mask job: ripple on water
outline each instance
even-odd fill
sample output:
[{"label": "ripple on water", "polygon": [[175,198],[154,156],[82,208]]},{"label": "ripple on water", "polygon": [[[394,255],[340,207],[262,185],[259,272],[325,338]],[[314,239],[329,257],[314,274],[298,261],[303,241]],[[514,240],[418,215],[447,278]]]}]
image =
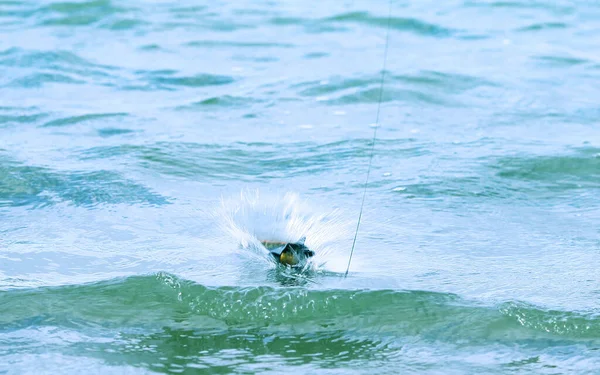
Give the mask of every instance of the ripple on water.
[{"label": "ripple on water", "polygon": [[[353,25],[363,25],[382,28],[387,28],[388,24],[388,18],[361,11],[344,13],[329,17],[321,18],[288,17],[278,16],[270,19],[270,23],[276,26],[298,26],[303,27],[306,32],[313,33],[320,33],[341,32],[349,30],[349,27]],[[448,37],[453,35],[457,31],[442,26],[425,22],[416,18],[400,17],[396,17],[392,16],[389,21],[390,30],[397,31],[410,32],[421,36],[442,37]]]},{"label": "ripple on water", "polygon": [[[542,155],[536,156],[490,157],[481,158],[471,169],[454,170],[450,164],[441,172],[433,169],[420,175],[417,181],[410,178],[397,181],[393,179],[381,181],[382,186],[400,185],[404,188],[394,193],[409,199],[431,199],[444,200],[454,197],[461,197],[470,201],[484,201],[492,198],[496,200],[519,201],[519,205],[537,205],[541,199],[547,203],[561,204],[565,203],[574,204],[576,200],[585,198],[578,193],[586,195],[587,189],[596,189],[600,181],[600,167],[599,148],[578,148],[573,155],[548,156]],[[594,202],[584,199],[587,205],[598,206]]]},{"label": "ripple on water", "polygon": [[39,207],[51,205],[61,202],[66,202],[78,206],[91,207],[104,204],[132,204],[163,205],[168,203],[168,199],[135,182],[126,179],[116,172],[102,171],[61,172],[41,167],[29,166],[0,155],[0,205],[7,207],[27,206],[34,207]]},{"label": "ripple on water", "polygon": [[544,22],[542,23],[535,23],[528,26],[522,27],[517,29],[517,31],[522,32],[538,32],[550,30],[563,30],[569,28],[568,24],[561,22]]},{"label": "ripple on water", "polygon": [[463,4],[468,7],[515,10],[525,10],[530,9],[546,11],[546,12],[551,13],[564,15],[570,13],[574,10],[574,4],[569,1],[562,1],[548,2],[535,0],[531,1],[475,1],[468,0]]},{"label": "ripple on water", "polygon": [[[498,87],[492,82],[485,79],[466,75],[432,71],[422,71],[413,75],[395,75],[390,72],[386,72],[386,84],[381,98],[381,102],[402,101],[451,106],[460,104],[458,96],[469,91],[482,87]],[[381,80],[381,74],[354,78],[332,77],[325,82],[321,81],[305,82],[292,86],[298,90],[300,95],[319,98],[325,98],[324,103],[335,105],[366,103],[378,103],[380,98],[379,88]]]},{"label": "ripple on water", "polygon": [[117,68],[94,63],[79,56],[73,52],[63,51],[34,51],[17,48],[11,48],[0,53],[0,66],[11,68],[12,76],[23,76],[12,80],[7,86],[28,88],[39,87],[52,83],[76,84],[95,83],[106,85],[112,85],[117,78],[116,74]]},{"label": "ripple on water", "polygon": [[123,89],[135,90],[140,89],[148,91],[161,90],[175,91],[181,88],[196,88],[227,85],[237,81],[234,77],[229,76],[204,73],[188,76],[184,76],[178,75],[178,70],[153,70],[149,71],[142,70],[134,72],[139,79]]},{"label": "ripple on water", "polygon": [[118,136],[128,134],[135,133],[135,131],[130,129],[116,128],[112,128],[106,127],[108,128],[102,128],[97,130],[98,135],[102,137],[107,137]]},{"label": "ripple on water", "polygon": [[87,83],[83,80],[77,79],[65,74],[30,74],[24,77],[16,79],[8,83],[5,87],[26,88],[39,88],[48,84],[76,84],[81,85]]},{"label": "ripple on water", "polygon": [[5,127],[30,123],[34,124],[39,123],[39,121],[49,116],[49,114],[42,112],[36,107],[0,107],[0,128]]},{"label": "ripple on water", "polygon": [[108,75],[107,70],[113,70],[116,68],[110,66],[95,64],[79,56],[73,52],[65,51],[34,51],[13,47],[1,52],[0,55],[0,64],[5,66],[25,68],[25,67],[45,69],[69,69],[78,72],[78,71],[87,72],[95,74],[99,74]]},{"label": "ripple on water", "polygon": [[541,65],[545,65],[546,67],[559,68],[564,68],[586,64],[590,64],[592,62],[588,59],[569,56],[547,55],[545,56],[535,56],[534,59]]},{"label": "ripple on water", "polygon": [[68,26],[68,27],[93,25],[108,18],[133,10],[132,8],[116,6],[114,2],[110,0],[90,0],[92,1],[72,2],[54,2],[46,6],[39,8],[37,12],[43,16],[39,19],[39,24],[45,26]]},{"label": "ripple on water", "polygon": [[233,108],[252,108],[254,104],[262,103],[264,101],[246,96],[242,97],[229,95],[224,95],[222,96],[218,96],[210,97],[206,99],[189,104],[177,107],[176,110],[193,110],[210,111],[220,109],[226,110]]},{"label": "ripple on water", "polygon": [[598,187],[600,182],[600,157],[598,157],[600,149],[590,147],[588,148],[575,149],[576,153],[573,155],[526,157],[515,157],[501,158],[493,168],[499,170],[497,176],[508,179],[526,181],[529,187],[534,182],[542,184],[549,188],[557,188],[561,190],[566,190],[582,188],[586,187],[591,188]]},{"label": "ripple on water", "polygon": [[[392,30],[409,32],[424,36],[430,36],[438,38],[443,37],[451,37],[456,31],[452,29],[437,25],[425,22],[415,18],[405,18],[392,16],[389,20],[389,25]],[[331,17],[323,21],[330,23],[350,23],[387,28],[388,22],[388,17],[375,16],[367,12],[350,12]]]},{"label": "ripple on water", "polygon": [[[80,155],[81,160],[109,159],[117,162],[127,155],[127,160],[134,159],[138,161],[137,165],[162,174],[180,177],[200,177],[247,181],[304,176],[339,169],[340,163],[355,164],[362,169],[370,150],[370,140],[355,140],[320,144],[306,142],[281,144],[261,143],[235,143],[226,145],[177,142],[161,142],[150,145],[131,145],[96,147],[83,151]],[[403,141],[394,140],[390,141],[382,140],[380,142],[385,151],[381,151],[382,156],[401,155],[405,157],[420,156],[425,152],[422,148]],[[293,153],[288,152],[292,149]]]},{"label": "ripple on water", "polygon": [[296,47],[295,45],[290,43],[286,43],[250,41],[239,41],[231,40],[233,41],[223,40],[193,40],[195,41],[186,42],[184,45],[188,47],[211,48],[222,48],[226,49],[233,48],[269,48],[292,48]]},{"label": "ripple on water", "polygon": [[42,127],[60,127],[78,124],[83,123],[87,123],[97,121],[101,121],[108,118],[118,117],[121,118],[129,115],[126,113],[100,113],[96,114],[89,114],[77,116],[71,116],[63,118],[53,120],[49,121],[42,125]]}]

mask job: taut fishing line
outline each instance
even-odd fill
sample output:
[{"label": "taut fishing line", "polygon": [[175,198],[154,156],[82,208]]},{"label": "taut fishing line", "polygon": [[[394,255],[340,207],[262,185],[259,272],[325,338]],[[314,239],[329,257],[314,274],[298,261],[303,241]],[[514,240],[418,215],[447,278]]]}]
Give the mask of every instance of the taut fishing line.
[{"label": "taut fishing line", "polygon": [[388,51],[391,14],[392,4],[392,0],[389,0],[389,10],[387,19],[387,23],[385,45],[383,65],[380,82],[379,97],[376,115],[376,119],[375,123],[370,155],[363,195],[355,233],[347,267],[344,277],[348,275],[349,270],[354,250],[361,221],[368,183],[371,169],[377,132],[379,125],[380,109],[383,96],[383,90]]}]

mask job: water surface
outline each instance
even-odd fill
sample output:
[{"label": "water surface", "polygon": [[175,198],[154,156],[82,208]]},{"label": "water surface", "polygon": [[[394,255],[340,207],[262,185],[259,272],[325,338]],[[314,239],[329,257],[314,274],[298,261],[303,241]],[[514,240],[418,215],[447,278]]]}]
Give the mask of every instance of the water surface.
[{"label": "water surface", "polygon": [[[586,1],[392,1],[388,56],[373,166],[355,253],[348,277],[343,278],[360,207],[378,101],[388,18],[388,1],[327,1],[313,4],[291,1],[0,1],[0,234],[0,374],[100,373],[297,373],[332,374],[409,373],[594,374],[600,372],[600,126],[600,50],[598,42],[600,5]],[[294,241],[304,234],[317,255],[311,269],[299,274],[276,268],[256,242],[259,237]]]}]

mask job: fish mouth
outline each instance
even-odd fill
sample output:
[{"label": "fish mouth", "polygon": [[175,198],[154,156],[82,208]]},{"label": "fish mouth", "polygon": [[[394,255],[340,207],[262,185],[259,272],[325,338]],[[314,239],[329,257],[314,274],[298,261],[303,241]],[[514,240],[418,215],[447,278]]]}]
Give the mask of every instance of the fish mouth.
[{"label": "fish mouth", "polygon": [[261,241],[262,244],[269,250],[271,255],[281,264],[293,267],[301,267],[305,265],[309,258],[314,256],[316,253],[304,245],[305,238],[303,237],[298,242],[292,243]]}]

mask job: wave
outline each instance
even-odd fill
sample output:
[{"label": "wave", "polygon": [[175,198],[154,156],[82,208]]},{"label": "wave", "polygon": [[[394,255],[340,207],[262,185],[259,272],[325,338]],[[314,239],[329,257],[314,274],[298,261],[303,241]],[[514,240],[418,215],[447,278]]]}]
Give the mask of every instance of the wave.
[{"label": "wave", "polygon": [[133,204],[162,205],[170,203],[168,199],[135,182],[124,177],[119,173],[105,170],[66,172],[53,170],[45,167],[31,166],[4,156],[0,152],[0,207],[6,206],[15,207],[21,206],[42,207],[65,201],[76,206],[92,207],[102,204]]},{"label": "wave", "polygon": [[447,37],[454,34],[455,30],[438,25],[425,22],[418,19],[412,18],[390,17],[381,17],[372,15],[368,12],[351,12],[334,16],[325,20],[326,22],[337,23],[356,23],[364,25],[385,28],[389,26],[392,30],[411,32],[420,35],[440,37]]},{"label": "wave", "polygon": [[[481,88],[499,86],[494,82],[479,77],[436,71],[420,71],[414,74],[397,75],[392,72],[386,72],[386,87],[381,98],[382,102],[404,101],[413,102],[420,102],[437,105],[453,105],[458,106],[463,105],[458,98],[464,93]],[[325,81],[309,81],[296,84],[292,87],[298,89],[298,95],[317,98],[321,102],[331,105],[338,105],[364,103],[375,103],[379,101],[379,87],[381,76],[376,74],[347,78],[334,76]]]},{"label": "wave", "polygon": [[596,312],[553,311],[517,302],[507,302],[492,307],[465,300],[454,294],[419,291],[385,290],[314,290],[296,287],[208,287],[165,273],[159,273],[153,276],[137,276],[100,282],[91,284],[20,290],[7,290],[0,292],[0,331],[7,331],[32,326],[90,327],[176,327],[184,323],[191,329],[225,328],[230,329],[290,329],[304,326],[314,333],[345,330],[365,334],[415,335],[430,336],[442,341],[497,342],[511,343],[516,341],[537,339],[542,340],[562,339],[600,342],[600,314]]},{"label": "wave", "polygon": [[[353,173],[359,170],[362,174],[370,149],[370,139],[354,139],[321,144],[310,142],[269,143],[250,143],[238,142],[228,145],[185,142],[159,142],[149,145],[127,145],[89,148],[80,154],[81,160],[90,160],[114,158],[116,160],[125,157],[137,160],[140,166],[166,175],[183,177],[200,176],[207,178],[218,178],[222,180],[239,180],[244,181],[265,180],[273,178],[286,178],[311,175],[328,171],[339,171],[342,164]],[[391,140],[380,139],[377,144],[381,147],[378,151],[379,155],[391,157],[403,156],[407,158],[430,153],[425,146],[414,144],[411,139]]]}]

